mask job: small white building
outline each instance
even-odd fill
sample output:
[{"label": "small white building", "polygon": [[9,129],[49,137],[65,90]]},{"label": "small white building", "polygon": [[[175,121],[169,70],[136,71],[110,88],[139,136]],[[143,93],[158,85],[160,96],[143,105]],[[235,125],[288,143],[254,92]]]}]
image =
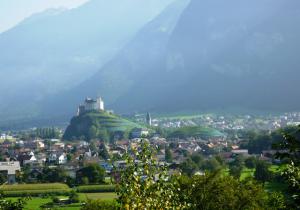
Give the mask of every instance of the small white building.
[{"label": "small white building", "polygon": [[67,157],[65,153],[61,154],[58,158],[58,160],[57,160],[59,165],[62,165],[67,163]]},{"label": "small white building", "polygon": [[250,154],[249,153],[247,149],[238,149],[236,150],[232,150],[231,152],[236,155],[242,155],[246,156]]},{"label": "small white building", "polygon": [[149,130],[144,128],[136,128],[132,130],[131,134],[132,138],[139,138],[144,137],[149,135]]},{"label": "small white building", "polygon": [[0,171],[7,171],[8,184],[14,184],[16,181],[16,171],[20,171],[21,170],[20,166],[20,162],[19,161],[15,161],[13,162],[0,162]]}]

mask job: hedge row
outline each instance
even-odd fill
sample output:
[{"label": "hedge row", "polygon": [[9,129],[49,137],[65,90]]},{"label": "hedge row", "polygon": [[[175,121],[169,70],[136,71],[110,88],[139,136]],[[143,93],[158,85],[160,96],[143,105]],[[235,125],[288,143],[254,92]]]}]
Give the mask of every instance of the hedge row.
[{"label": "hedge row", "polygon": [[115,192],[115,185],[86,185],[84,186],[78,186],[77,188],[77,192],[84,193],[91,193],[108,192]]},{"label": "hedge row", "polygon": [[[4,193],[2,194],[7,197],[19,197],[32,196],[32,197],[48,195],[68,195],[69,193],[72,189],[67,186],[68,185],[58,183],[54,183],[52,184],[31,184],[9,185],[3,185],[0,187],[0,191]],[[111,192],[115,192],[115,185],[85,185],[83,186],[78,186],[76,189],[77,192],[82,193],[92,193]]]},{"label": "hedge row", "polygon": [[50,189],[46,190],[32,190],[14,191],[3,191],[3,195],[6,197],[26,197],[28,196],[35,197],[49,195],[58,195],[56,196],[63,195],[69,195],[70,191],[70,189],[61,189],[59,190]]},{"label": "hedge row", "polygon": [[8,191],[23,191],[40,190],[67,190],[71,189],[65,184],[57,183],[49,183],[45,184],[26,184],[8,185],[4,185],[0,186],[0,190],[5,192]]}]

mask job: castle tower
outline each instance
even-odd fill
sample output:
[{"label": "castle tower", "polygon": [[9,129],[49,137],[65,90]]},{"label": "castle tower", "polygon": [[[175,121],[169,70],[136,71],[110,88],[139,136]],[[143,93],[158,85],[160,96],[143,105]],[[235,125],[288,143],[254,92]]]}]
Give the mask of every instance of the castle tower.
[{"label": "castle tower", "polygon": [[102,111],[104,111],[104,102],[100,96],[98,99],[97,97],[97,108]]},{"label": "castle tower", "polygon": [[150,126],[152,126],[152,121],[151,116],[149,112],[147,112],[146,119],[147,124]]},{"label": "castle tower", "polygon": [[85,111],[85,106],[84,105],[80,105],[78,108],[77,115],[78,116],[84,113]]}]

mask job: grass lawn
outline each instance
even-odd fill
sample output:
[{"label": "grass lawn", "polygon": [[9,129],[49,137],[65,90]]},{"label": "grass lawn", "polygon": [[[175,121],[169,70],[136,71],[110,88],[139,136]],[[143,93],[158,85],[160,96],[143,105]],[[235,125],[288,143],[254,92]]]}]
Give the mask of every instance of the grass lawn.
[{"label": "grass lawn", "polygon": [[254,177],[254,173],[255,169],[252,169],[244,168],[241,174],[241,175],[240,179],[243,180],[249,177]]},{"label": "grass lawn", "polygon": [[[25,206],[24,210],[37,210],[41,209],[38,207],[40,206],[47,203],[51,202],[51,198],[38,198],[34,197],[36,198],[31,198],[31,199],[27,201],[27,205]],[[19,198],[9,198],[9,200],[15,201]]]},{"label": "grass lawn", "polygon": [[[276,191],[281,192],[283,192],[287,190],[287,186],[285,183],[273,182],[268,182],[266,183],[265,184],[265,189],[270,192]],[[254,177],[254,175],[255,169],[252,169],[244,168],[241,174],[240,180],[243,180],[249,177]],[[285,166],[271,165],[269,169],[271,172],[276,173],[280,172],[281,171],[285,168]],[[223,169],[222,173],[226,176],[230,175],[229,174],[229,169],[227,168],[225,169]]]},{"label": "grass lawn", "polygon": [[117,195],[115,194],[117,193],[84,193],[84,195],[85,195],[87,199],[92,199],[92,200],[96,199],[107,200],[111,200],[115,199]]},{"label": "grass lawn", "polygon": [[[117,197],[115,193],[79,193],[79,197],[81,201],[85,201],[88,199],[93,199],[91,200],[97,199],[108,200],[110,201]],[[40,206],[44,204],[48,203],[52,201],[51,197],[47,198],[32,197],[31,199],[27,201],[27,205],[25,206],[24,210],[41,210]],[[63,207],[59,207],[60,210],[80,210],[81,206],[81,204],[70,204],[69,206]],[[15,201],[19,198],[15,197],[17,198],[7,198],[10,200]],[[60,198],[67,198],[64,196],[57,196]]]}]

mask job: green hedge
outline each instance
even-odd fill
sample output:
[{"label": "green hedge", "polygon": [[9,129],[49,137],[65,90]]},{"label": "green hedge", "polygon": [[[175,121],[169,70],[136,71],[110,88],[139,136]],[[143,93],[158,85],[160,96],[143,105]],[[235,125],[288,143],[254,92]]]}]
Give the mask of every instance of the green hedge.
[{"label": "green hedge", "polygon": [[77,192],[84,193],[89,193],[106,192],[115,192],[115,185],[85,185],[83,186],[78,186],[77,188]]},{"label": "green hedge", "polygon": [[31,190],[41,190],[58,189],[69,189],[69,188],[66,184],[56,183],[47,183],[45,184],[24,184],[8,185],[4,185],[0,186],[0,190],[3,191],[8,191]]},{"label": "green hedge", "polygon": [[28,196],[35,197],[49,195],[65,195],[69,195],[70,191],[71,190],[53,190],[49,189],[51,190],[32,190],[14,191],[3,191],[3,195],[6,197],[26,197]]}]

